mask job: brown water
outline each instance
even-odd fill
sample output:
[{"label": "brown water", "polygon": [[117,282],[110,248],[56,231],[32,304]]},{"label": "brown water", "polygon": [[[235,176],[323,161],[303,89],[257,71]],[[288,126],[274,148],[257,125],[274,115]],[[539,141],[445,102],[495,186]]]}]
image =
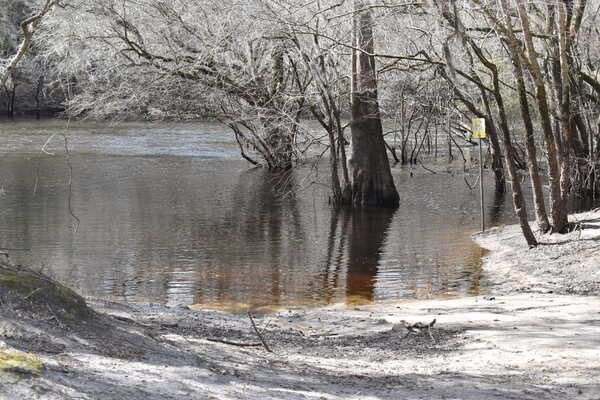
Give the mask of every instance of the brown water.
[{"label": "brown water", "polygon": [[[0,123],[0,248],[8,249],[12,261],[36,267],[90,295],[157,302],[171,305],[192,304],[231,310],[323,305],[337,302],[358,303],[397,298],[420,298],[479,294],[486,287],[481,268],[482,249],[471,241],[470,235],[479,229],[478,192],[467,189],[461,174],[431,173],[417,168],[412,177],[407,169],[394,168],[394,176],[401,195],[401,207],[395,212],[373,211],[357,212],[333,210],[327,203],[328,190],[321,184],[308,184],[316,178],[309,166],[282,177],[254,168],[240,159],[226,129],[211,123],[148,124],[132,123],[115,126],[96,124],[72,124],[67,128],[63,121]],[[496,223],[513,223],[511,203],[487,190],[487,220]],[[63,133],[67,131],[73,169],[71,207],[80,224],[69,213],[69,170],[64,149]],[[325,166],[316,180],[326,184]],[[55,133],[46,149],[51,154],[41,153],[41,147]],[[281,197],[282,181],[286,183],[286,196]]]}]

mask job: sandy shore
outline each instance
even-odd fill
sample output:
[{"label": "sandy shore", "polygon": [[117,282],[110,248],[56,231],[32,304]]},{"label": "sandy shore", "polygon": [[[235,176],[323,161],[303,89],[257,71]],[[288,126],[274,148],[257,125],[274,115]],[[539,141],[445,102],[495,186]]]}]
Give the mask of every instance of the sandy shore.
[{"label": "sandy shore", "polygon": [[516,226],[501,227],[475,236],[475,240],[490,251],[485,261],[485,275],[494,284],[491,296],[454,299],[392,302],[352,308],[338,306],[319,309],[287,311],[257,317],[255,323],[271,353],[265,348],[247,316],[237,316],[214,311],[126,304],[88,298],[88,304],[99,313],[83,325],[68,327],[55,318],[39,321],[24,319],[2,307],[0,326],[0,362],[2,352],[25,351],[44,365],[12,367],[0,374],[0,399],[14,399],[298,399],[599,399],[600,388],[600,254],[600,211],[573,216],[581,228],[568,235],[555,235],[539,238],[545,244],[528,251]]}]

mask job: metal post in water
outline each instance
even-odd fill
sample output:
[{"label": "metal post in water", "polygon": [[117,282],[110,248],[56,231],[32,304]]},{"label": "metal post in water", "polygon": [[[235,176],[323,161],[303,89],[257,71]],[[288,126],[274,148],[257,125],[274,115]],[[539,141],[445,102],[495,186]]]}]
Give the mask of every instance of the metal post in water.
[{"label": "metal post in water", "polygon": [[470,136],[474,139],[479,139],[479,166],[480,178],[479,176],[480,184],[480,202],[481,220],[482,232],[485,232],[484,198],[483,171],[482,141],[486,136],[486,120],[483,118],[472,118],[472,136]]},{"label": "metal post in water", "polygon": [[481,220],[482,232],[485,232],[485,225],[484,202],[484,195],[483,172],[482,149],[482,143],[483,139],[479,139],[479,158],[480,180],[480,194],[481,216]]}]

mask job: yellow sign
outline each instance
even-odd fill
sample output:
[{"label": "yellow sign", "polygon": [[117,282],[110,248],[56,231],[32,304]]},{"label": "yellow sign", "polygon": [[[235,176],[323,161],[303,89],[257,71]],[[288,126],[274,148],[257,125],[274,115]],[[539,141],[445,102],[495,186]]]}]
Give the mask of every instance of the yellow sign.
[{"label": "yellow sign", "polygon": [[486,137],[486,126],[485,119],[483,118],[473,118],[472,121],[472,136],[470,136],[474,139],[485,139]]}]

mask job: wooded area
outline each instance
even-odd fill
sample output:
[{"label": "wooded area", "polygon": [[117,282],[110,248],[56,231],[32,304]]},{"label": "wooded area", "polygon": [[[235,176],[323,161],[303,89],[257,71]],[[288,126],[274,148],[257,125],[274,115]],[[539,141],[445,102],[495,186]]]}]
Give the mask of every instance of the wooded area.
[{"label": "wooded area", "polygon": [[[438,150],[438,131],[448,145],[450,159],[455,140],[470,139],[463,133],[471,117],[487,118],[491,163],[497,190],[502,191],[508,179],[524,236],[531,247],[537,243],[527,218],[521,175],[530,175],[537,225],[541,231],[563,232],[569,229],[567,201],[571,195],[595,200],[600,182],[598,175],[600,126],[599,0],[351,0],[280,1],[144,0],[72,0],[35,2],[7,0],[0,16],[0,51],[2,55],[2,96],[8,116],[15,114],[15,100],[22,90],[23,104],[39,113],[41,101],[62,102],[67,116],[100,119],[216,119],[231,128],[243,157],[251,163],[275,170],[294,168],[315,146],[330,157],[332,202],[341,205],[398,207],[399,197],[390,172],[387,151],[397,162],[419,164],[424,146]],[[316,119],[323,129],[322,135],[306,129],[305,119]],[[382,119],[394,121],[394,132],[383,132]]]}]

